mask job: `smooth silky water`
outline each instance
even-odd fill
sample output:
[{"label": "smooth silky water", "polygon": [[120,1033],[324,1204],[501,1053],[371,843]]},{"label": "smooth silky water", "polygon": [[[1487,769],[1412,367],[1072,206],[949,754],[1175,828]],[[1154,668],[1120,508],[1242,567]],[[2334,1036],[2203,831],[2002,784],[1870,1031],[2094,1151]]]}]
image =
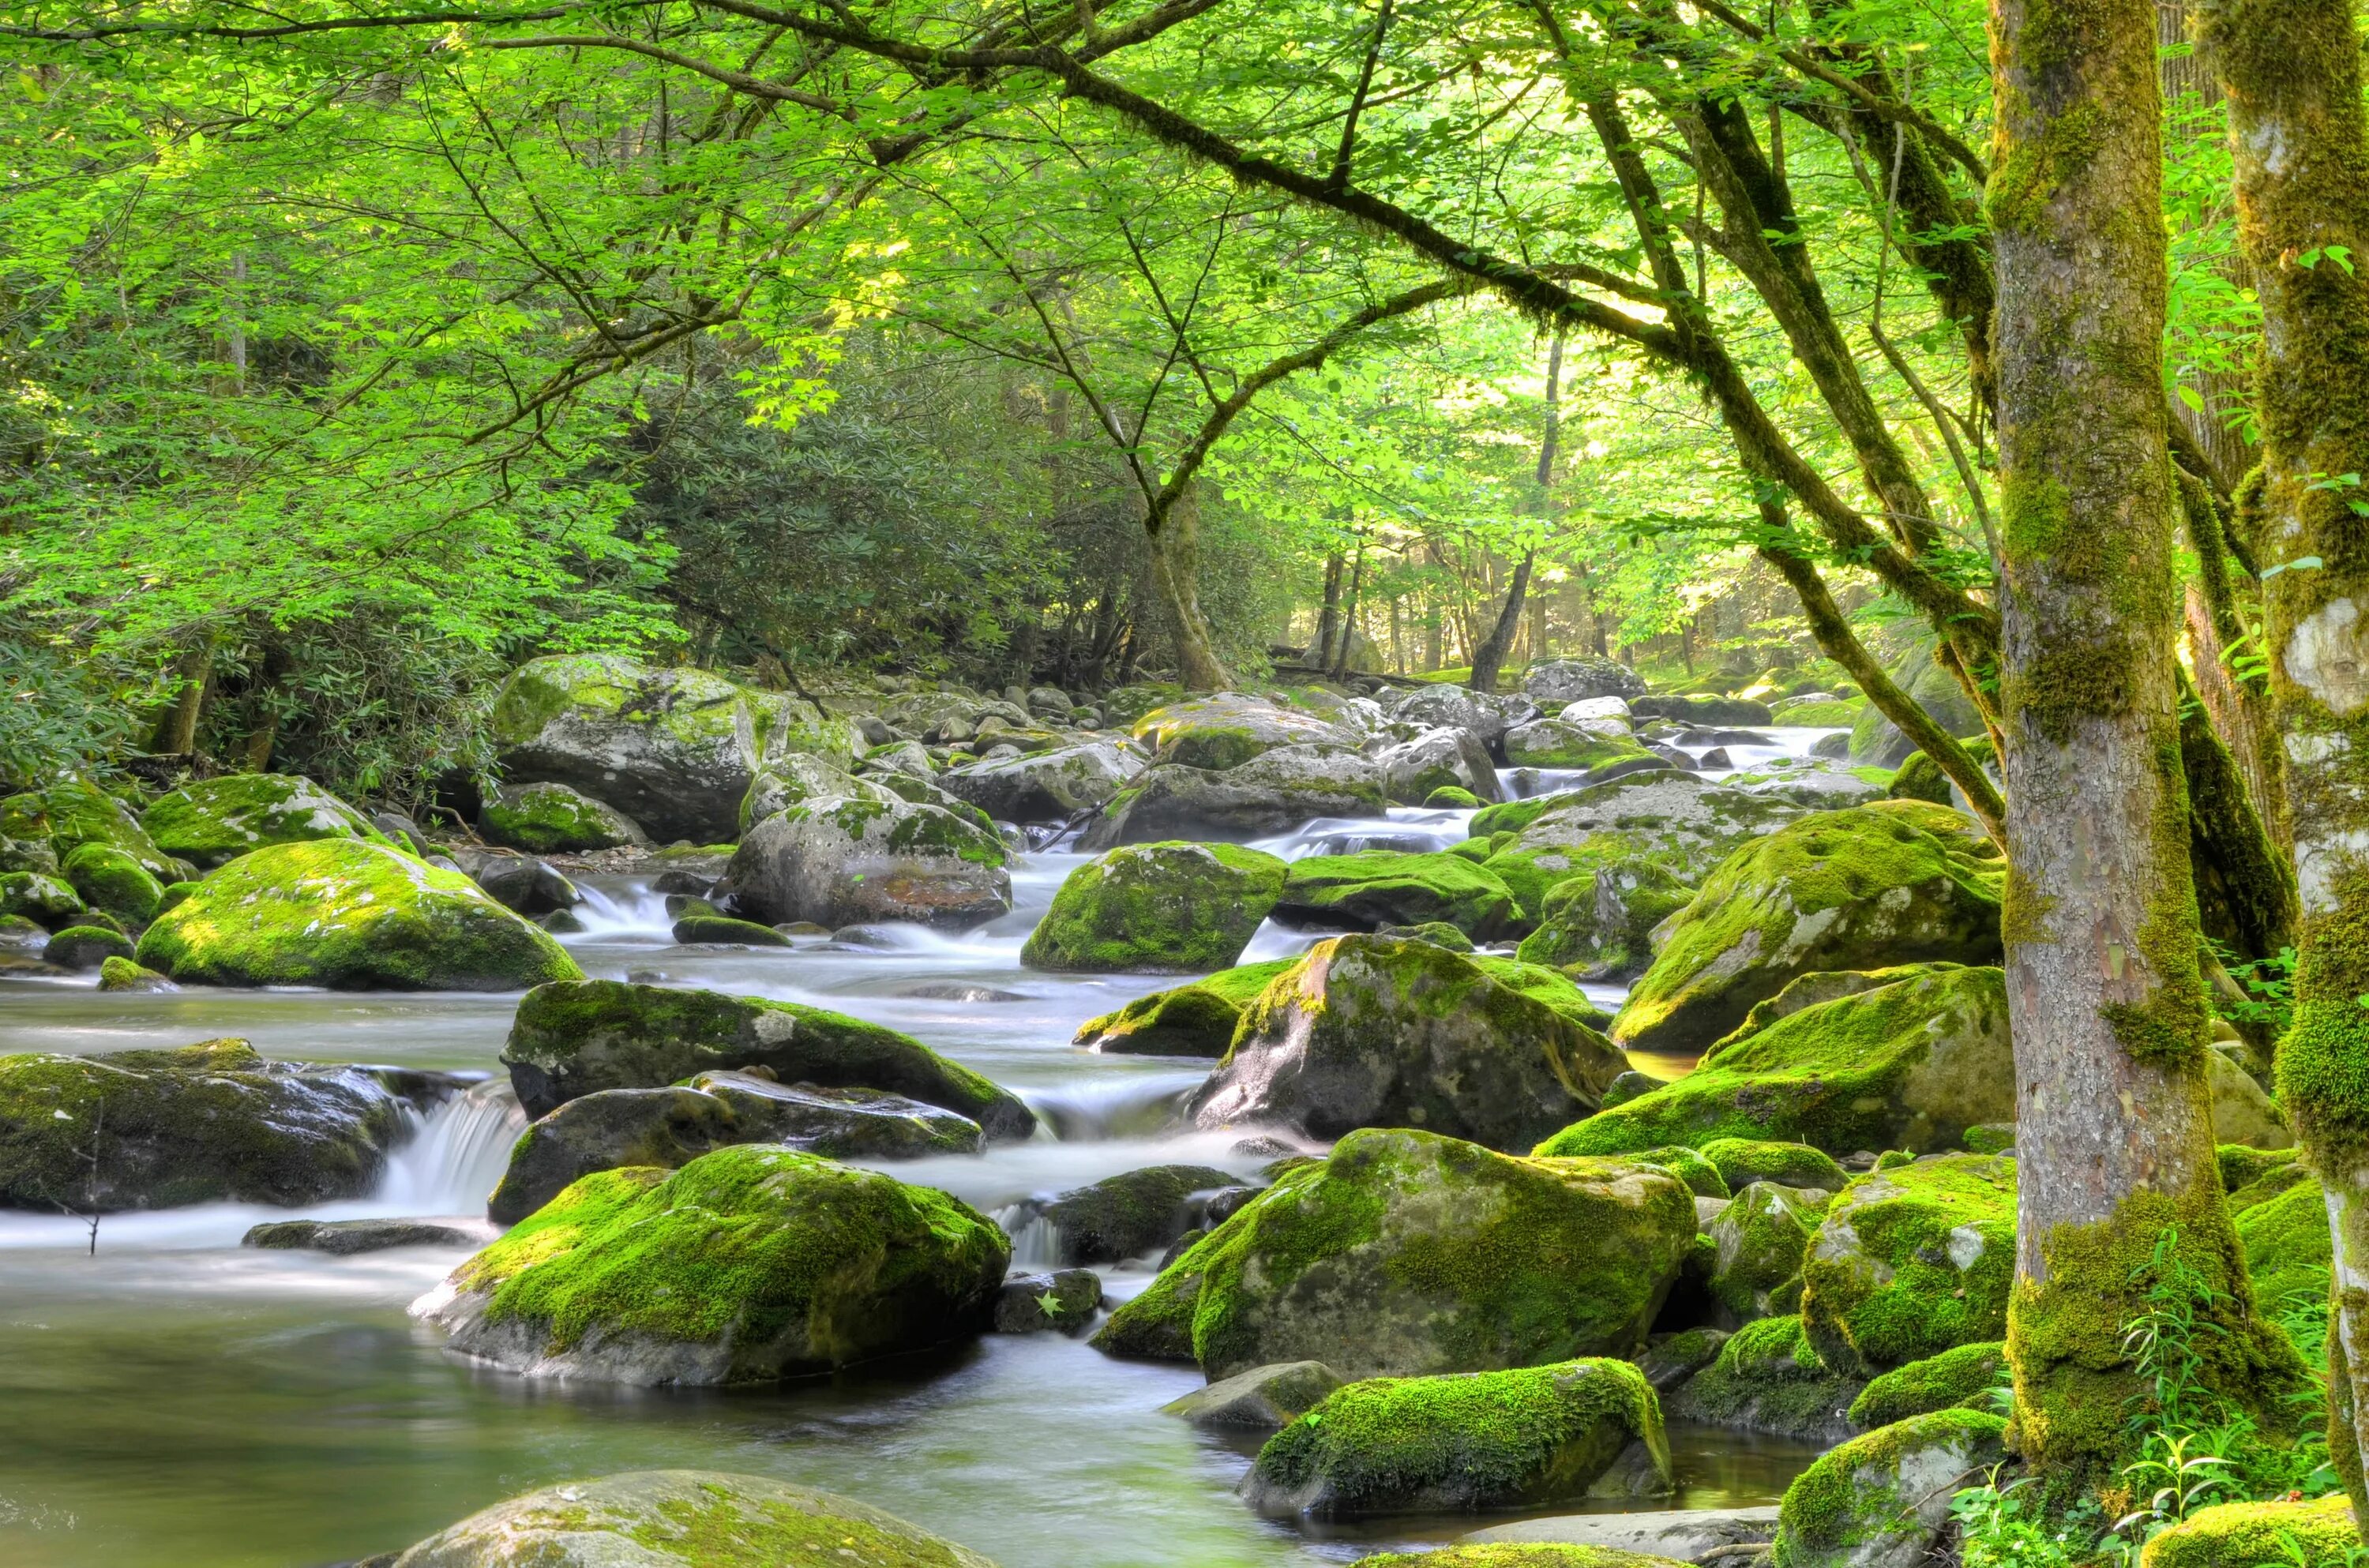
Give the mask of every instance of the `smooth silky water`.
[{"label": "smooth silky water", "polygon": [[[199,991],[103,995],[79,981],[0,981],[0,1049],[87,1053],[238,1035],[273,1057],[392,1064],[486,1074],[485,1082],[426,1116],[372,1198],[299,1211],[227,1205],[106,1218],[91,1256],[86,1223],[65,1216],[0,1214],[0,1563],[9,1568],[308,1568],[400,1547],[499,1498],[554,1482],[631,1469],[681,1467],[746,1471],[845,1493],[936,1529],[1011,1568],[1225,1568],[1346,1561],[1381,1545],[1445,1541],[1480,1521],[1433,1517],[1317,1530],[1255,1519],[1232,1494],[1255,1447],[1198,1433],[1157,1408],[1202,1382],[1192,1368],[1116,1361],[1061,1335],[990,1336],[959,1352],[763,1391],[634,1391],[522,1379],[454,1359],[404,1309],[466,1254],[464,1249],[408,1249],[352,1258],[240,1249],[244,1230],[263,1219],[477,1216],[523,1121],[496,1060],[515,997]],[[809,943],[786,950],[698,950],[671,944],[661,903],[639,879],[589,879],[585,933],[567,941],[589,975],[717,989],[825,1005],[909,1032],[1022,1093],[1046,1125],[1029,1143],[887,1167],[1000,1215],[1023,1199],[1152,1163],[1188,1162],[1251,1173],[1231,1136],[1162,1130],[1207,1068],[1169,1060],[1088,1055],[1069,1043],[1080,1023],[1175,978],[1047,976],[1020,968],[1018,948],[1081,854],[1040,851],[1015,864],[1013,914],[963,937],[883,927],[877,947]],[[1740,1433],[1677,1427],[1671,1438],[1685,1490],[1664,1506],[1771,1502],[1815,1450]],[[1387,822],[1321,822],[1263,845],[1288,856],[1368,848],[1436,849],[1463,839],[1471,812],[1397,809]],[[1268,925],[1244,961],[1302,951],[1321,934]],[[1103,1271],[1112,1295],[1129,1296],[1150,1278],[1145,1263]],[[1802,754],[1822,731],[1776,732],[1770,753]]]}]

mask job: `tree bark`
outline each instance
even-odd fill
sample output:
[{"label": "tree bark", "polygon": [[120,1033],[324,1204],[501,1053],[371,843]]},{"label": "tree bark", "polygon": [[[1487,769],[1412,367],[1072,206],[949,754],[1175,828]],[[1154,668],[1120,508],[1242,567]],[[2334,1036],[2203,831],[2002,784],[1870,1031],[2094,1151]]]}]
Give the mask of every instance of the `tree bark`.
[{"label": "tree bark", "polygon": [[2357,999],[2369,992],[2369,638],[2362,624],[2369,596],[2369,531],[2358,475],[2369,472],[2369,287],[2358,271],[2369,259],[2369,123],[2364,123],[2360,45],[2351,8],[2340,0],[2211,0],[2195,7],[2226,97],[2240,234],[2264,315],[2256,405],[2263,438],[2260,482],[2246,498],[2260,526],[2251,541],[2267,555],[2262,589],[2275,722],[2283,742],[2301,916],[2293,1026],[2278,1050],[2280,1093],[2326,1192],[2335,1253],[2330,1392],[2330,1448],[2360,1518],[2369,1519],[2369,1011]]},{"label": "tree bark", "polygon": [[2123,1348],[2123,1327],[2144,1312],[2164,1246],[2218,1294],[2198,1310],[2218,1321],[2199,1337],[2206,1387],[2255,1411],[2283,1370],[2277,1336],[2260,1326],[2217,1175],[2205,1075],[2208,1032],[2172,651],[2179,631],[2161,354],[2166,290],[2154,19],[2151,0],[2116,0],[2069,9],[2039,0],[1993,0],[1996,169],[1986,200],[1996,244],[2002,534],[2001,696],[2011,871],[2002,924],[2018,1086],[2019,1220],[2008,1343],[2016,1391],[2015,1441],[2052,1502],[2062,1507],[2114,1482],[2146,1389]]},{"label": "tree bark", "polygon": [[1492,628],[1474,653],[1468,687],[1476,692],[1494,693],[1504,658],[1518,626],[1536,558],[1536,550],[1527,552],[1514,570],[1499,613]]},{"label": "tree bark", "polygon": [[1340,601],[1345,561],[1339,550],[1328,553],[1325,560],[1322,607],[1314,640],[1304,659],[1310,667],[1322,670],[1329,665],[1339,622]]},{"label": "tree bark", "polygon": [[1197,555],[1198,485],[1188,483],[1170,497],[1161,513],[1147,523],[1147,538],[1153,578],[1168,611],[1181,682],[1188,692],[1220,692],[1231,685],[1231,676],[1215,651],[1207,623],[1197,601],[1196,563]]},{"label": "tree bark", "polygon": [[199,724],[212,673],[212,634],[200,633],[174,667],[174,675],[178,683],[174,701],[158,729],[153,750],[164,756],[195,756]]}]

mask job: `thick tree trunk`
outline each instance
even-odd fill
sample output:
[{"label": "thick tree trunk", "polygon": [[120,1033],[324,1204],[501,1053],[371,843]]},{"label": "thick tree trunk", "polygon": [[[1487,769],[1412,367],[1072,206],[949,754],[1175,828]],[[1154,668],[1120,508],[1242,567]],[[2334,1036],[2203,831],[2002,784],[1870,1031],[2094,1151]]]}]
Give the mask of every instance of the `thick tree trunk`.
[{"label": "thick tree trunk", "polygon": [[1536,551],[1526,552],[1513,573],[1505,600],[1492,629],[1475,651],[1468,685],[1472,692],[1494,693],[1505,657],[1518,626],[1535,562]]},{"label": "thick tree trunk", "polygon": [[2369,1519],[2369,1013],[2357,999],[2369,993],[2369,523],[2357,509],[2369,457],[2369,125],[2364,125],[2359,37],[2345,0],[2213,0],[2195,8],[2226,96],[2241,237],[2264,313],[2257,408],[2263,435],[2260,485],[2248,504],[2260,514],[2266,631],[2276,724],[2283,738],[2293,839],[2302,911],[2294,1025],[2278,1052],[2281,1094],[2325,1186],[2335,1249],[2330,1447],[2360,1518]]},{"label": "thick tree trunk", "polygon": [[1336,649],[1327,669],[1329,675],[1336,681],[1345,678],[1359,622],[1364,583],[1364,566],[1365,547],[1361,541],[1352,567],[1349,590],[1343,624]]},{"label": "thick tree trunk", "polygon": [[1322,606],[1315,637],[1303,660],[1310,667],[1320,670],[1328,667],[1339,625],[1340,601],[1345,562],[1344,555],[1337,550],[1328,554],[1325,561]]},{"label": "thick tree trunk", "polygon": [[2008,1324],[2019,1448],[2060,1506],[2111,1482],[2130,1442],[2132,1409],[2146,1389],[2123,1350],[2123,1325],[2144,1313],[2157,1247],[2175,1235],[2178,1256],[2219,1294],[2209,1307],[2207,1386],[2253,1407],[2280,1371],[2275,1337],[2260,1329],[2217,1174],[2204,1070],[2208,1034],[2172,653],[2179,629],[2160,347],[2166,292],[2153,8],[2147,0],[2114,0],[2070,10],[2037,0],[1994,0],[1995,158],[1987,205],[1996,244],[2002,523],[2002,709],[2011,873],[2002,926],[2019,1093],[2018,1274]]},{"label": "thick tree trunk", "polygon": [[1180,681],[1187,692],[1218,692],[1230,687],[1232,678],[1216,653],[1207,621],[1197,601],[1196,563],[1197,555],[1197,485],[1187,485],[1164,512],[1147,518],[1146,530],[1153,578],[1169,614]]},{"label": "thick tree trunk", "polygon": [[174,676],[178,683],[174,701],[159,726],[152,750],[160,754],[171,756],[193,756],[196,750],[199,724],[212,672],[212,635],[209,633],[200,634],[175,666]]}]

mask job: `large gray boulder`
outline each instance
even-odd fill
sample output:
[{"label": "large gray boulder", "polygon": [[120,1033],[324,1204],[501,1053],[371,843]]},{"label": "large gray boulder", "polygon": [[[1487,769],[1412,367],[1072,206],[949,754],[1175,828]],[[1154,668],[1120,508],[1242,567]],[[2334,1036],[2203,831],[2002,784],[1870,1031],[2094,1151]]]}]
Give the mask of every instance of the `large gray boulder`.
[{"label": "large gray boulder", "polygon": [[1175,840],[1241,841],[1288,832],[1319,818],[1379,818],[1387,814],[1382,772],[1373,760],[1337,743],[1277,747],[1223,772],[1175,765],[1155,765],[1135,780],[1091,822],[1080,839],[1080,849],[1096,853],[1124,844]]},{"label": "large gray boulder", "polygon": [[938,807],[904,801],[824,796],[800,802],[757,823],[734,853],[726,879],[733,911],[763,923],[811,921],[833,928],[881,921],[908,921],[962,930],[1007,913],[1012,906],[1006,848],[990,831]]},{"label": "large gray boulder", "polygon": [[1512,726],[1535,715],[1536,705],[1526,693],[1494,694],[1475,692],[1466,687],[1441,683],[1424,686],[1400,698],[1390,715],[1399,723],[1425,727],[1458,728],[1471,732],[1485,748],[1496,742]]},{"label": "large gray boulder", "polygon": [[1275,749],[1313,744],[1353,745],[1356,737],[1317,715],[1280,705],[1265,698],[1231,693],[1220,693],[1160,707],[1143,715],[1132,727],[1133,738],[1153,753],[1155,762],[1223,773]]},{"label": "large gray boulder", "polygon": [[1618,661],[1606,658],[1553,658],[1530,665],[1524,678],[1524,690],[1541,708],[1551,710],[1573,702],[1603,697],[1631,699],[1644,695],[1648,689],[1645,679]]},{"label": "large gray boulder", "polygon": [[1920,1568],[1949,1519],[1952,1497],[2006,1458],[2004,1420],[1988,1413],[1954,1408],[1912,1418],[1849,1440],[1823,1455],[1788,1488],[1780,1507],[1776,1543],[1777,1561],[1793,1568]]},{"label": "large gray boulder", "polygon": [[945,790],[1001,820],[1022,824],[1064,821],[1082,811],[1106,806],[1146,765],[1134,751],[1104,739],[1080,745],[992,761],[977,762],[947,771],[938,782]]},{"label": "large gray boulder", "polygon": [[[1951,736],[1983,735],[1984,721],[1958,681],[1936,660],[1932,642],[1920,642],[1898,661],[1890,672],[1894,681],[1906,691]],[[1848,755],[1850,761],[1896,768],[1917,751],[1917,745],[1871,704],[1855,721],[1849,736]]]},{"label": "large gray boulder", "polygon": [[1383,774],[1383,789],[1392,802],[1419,806],[1436,790],[1448,786],[1465,789],[1485,803],[1502,800],[1503,795],[1486,740],[1470,727],[1446,727],[1430,729],[1380,751],[1375,759]]},{"label": "large gray boulder", "polygon": [[1363,1127],[1414,1127],[1503,1150],[1525,1150],[1597,1107],[1604,1090],[1628,1065],[1597,1034],[1539,1001],[1497,981],[1472,961],[1431,943],[1352,934],[1322,942],[1244,1010],[1233,1047],[1190,1104],[1196,1124],[1207,1130],[1278,1126],[1316,1139],[1336,1139]]}]

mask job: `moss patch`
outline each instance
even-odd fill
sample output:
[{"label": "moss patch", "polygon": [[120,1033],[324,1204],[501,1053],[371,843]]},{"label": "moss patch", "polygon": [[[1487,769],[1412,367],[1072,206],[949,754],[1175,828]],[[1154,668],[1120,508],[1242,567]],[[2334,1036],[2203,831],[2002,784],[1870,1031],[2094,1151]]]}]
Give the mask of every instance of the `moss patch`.
[{"label": "moss patch", "polygon": [[161,850],[208,871],[257,849],[274,844],[328,839],[345,839],[390,843],[360,812],[307,778],[288,774],[241,773],[194,783],[163,795],[142,815],[141,825]]},{"label": "moss patch", "polygon": [[1851,1421],[1864,1429],[1884,1426],[1918,1415],[1951,1408],[1993,1410],[1992,1394],[2001,1386],[2007,1366],[2004,1341],[1968,1344],[1888,1371],[1872,1379],[1848,1410]]},{"label": "moss patch", "polygon": [[1275,910],[1277,919],[1293,923],[1367,930],[1444,921],[1477,941],[1493,941],[1527,922],[1525,913],[1510,889],[1494,873],[1454,854],[1378,852],[1307,857],[1290,864]]},{"label": "moss patch", "polygon": [[1078,1031],[1074,1043],[1105,1053],[1221,1058],[1230,1050],[1242,1011],[1275,978],[1294,966],[1295,960],[1282,959],[1223,970],[1192,985],[1157,992],[1133,1000],[1116,1011],[1088,1020]]},{"label": "moss patch", "polygon": [[1804,1265],[1802,1311],[1806,1331],[1823,1360],[1837,1368],[1869,1373],[1926,1358],[1960,1345],[2004,1338],[2008,1296],[2014,1276],[2015,1161],[2002,1157],[1951,1153],[1855,1180],[1828,1209],[1816,1244]]},{"label": "moss patch", "polygon": [[1169,841],[1116,849],[1070,873],[1022,951],[1022,962],[1031,968],[1066,972],[1196,972],[1226,968],[1233,963],[1284,890],[1287,865],[1278,857],[1237,846]]}]

